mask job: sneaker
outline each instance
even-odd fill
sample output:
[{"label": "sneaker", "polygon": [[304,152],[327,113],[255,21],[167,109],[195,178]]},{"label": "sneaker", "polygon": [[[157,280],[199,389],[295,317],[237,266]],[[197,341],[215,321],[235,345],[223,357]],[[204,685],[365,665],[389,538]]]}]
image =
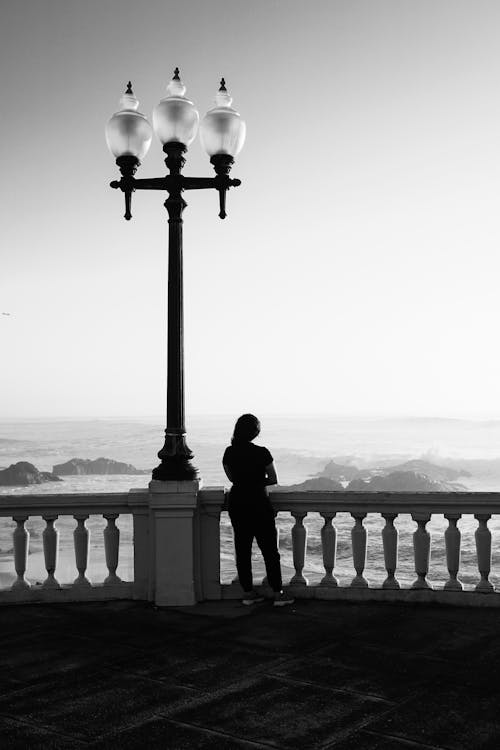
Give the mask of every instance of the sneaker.
[{"label": "sneaker", "polygon": [[287,594],[282,591],[274,593],[274,599],[273,606],[278,607],[290,605],[294,603],[295,599],[291,596]]},{"label": "sneaker", "polygon": [[251,605],[264,602],[265,598],[257,593],[255,590],[250,592],[245,592],[243,596],[242,603],[244,605],[250,606]]}]

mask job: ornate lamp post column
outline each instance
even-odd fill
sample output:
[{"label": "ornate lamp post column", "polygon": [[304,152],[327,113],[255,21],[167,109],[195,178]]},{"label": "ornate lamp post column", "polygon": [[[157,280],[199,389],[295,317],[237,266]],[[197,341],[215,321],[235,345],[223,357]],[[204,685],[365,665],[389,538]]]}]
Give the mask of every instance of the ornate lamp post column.
[{"label": "ornate lamp post column", "polygon": [[187,177],[182,174],[187,148],[194,139],[198,130],[199,116],[192,102],[185,97],[185,87],[176,68],[172,79],[167,87],[167,95],[153,110],[153,126],[166,154],[165,163],[170,173],[163,178],[136,179],[134,175],[150,145],[152,133],[151,126],[145,117],[137,111],[139,102],[135,99],[130,82],[121,101],[122,109],[113,115],[106,128],[106,140],[122,175],[121,180],[111,182],[111,187],[121,189],[125,196],[125,219],[131,219],[131,195],[136,190],[164,190],[169,194],[164,204],[169,216],[167,404],[167,421],[164,444],[158,455],[162,462],[153,470],[153,480],[190,480],[196,478],[197,470],[191,463],[193,455],[186,442],[184,410],[184,358],[183,303],[182,214],[186,204],[182,195],[185,190],[215,188],[219,193],[219,217],[226,218],[225,203],[228,187],[241,185],[240,180],[230,179],[229,174],[234,158],[243,146],[246,128],[238,113],[231,106],[232,100],[228,93],[223,78],[215,102],[216,106],[207,112],[201,123],[200,137],[216,173],[216,177]]}]

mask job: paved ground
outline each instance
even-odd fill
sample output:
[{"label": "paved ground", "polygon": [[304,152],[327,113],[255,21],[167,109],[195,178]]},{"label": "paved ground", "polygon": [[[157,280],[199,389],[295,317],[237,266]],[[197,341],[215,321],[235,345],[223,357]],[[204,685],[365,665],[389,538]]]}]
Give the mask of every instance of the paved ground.
[{"label": "paved ground", "polygon": [[142,603],[127,602],[3,607],[0,611],[0,746],[3,750],[41,748],[154,748],[232,750],[275,748],[358,750],[401,750],[405,748],[500,749],[500,613],[496,611],[410,605],[337,603],[306,600],[279,610],[266,603],[248,609],[236,602],[205,603],[195,607],[157,610]]}]

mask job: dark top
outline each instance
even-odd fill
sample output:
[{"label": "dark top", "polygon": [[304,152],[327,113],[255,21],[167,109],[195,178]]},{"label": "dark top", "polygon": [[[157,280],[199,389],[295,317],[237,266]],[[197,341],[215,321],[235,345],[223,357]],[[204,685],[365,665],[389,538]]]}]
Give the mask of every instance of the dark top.
[{"label": "dark top", "polygon": [[231,474],[233,486],[231,490],[231,496],[241,496],[258,495],[267,497],[266,480],[266,474],[265,467],[274,461],[269,450],[262,446],[258,446],[250,442],[243,442],[234,444],[226,448],[223,458],[223,464],[227,466]]}]

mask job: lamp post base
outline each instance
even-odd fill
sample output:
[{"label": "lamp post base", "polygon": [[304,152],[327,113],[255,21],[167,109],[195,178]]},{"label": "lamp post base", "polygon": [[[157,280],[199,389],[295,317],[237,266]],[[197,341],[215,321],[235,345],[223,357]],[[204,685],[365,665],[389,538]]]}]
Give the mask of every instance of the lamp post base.
[{"label": "lamp post base", "polygon": [[194,455],[187,445],[184,433],[177,433],[166,431],[165,436],[165,442],[163,448],[159,451],[158,456],[161,460],[160,465],[153,469],[152,475],[152,479],[163,481],[176,481],[193,480],[198,477],[198,470],[192,465],[190,460]]}]

